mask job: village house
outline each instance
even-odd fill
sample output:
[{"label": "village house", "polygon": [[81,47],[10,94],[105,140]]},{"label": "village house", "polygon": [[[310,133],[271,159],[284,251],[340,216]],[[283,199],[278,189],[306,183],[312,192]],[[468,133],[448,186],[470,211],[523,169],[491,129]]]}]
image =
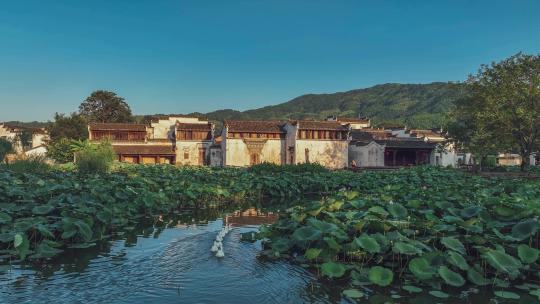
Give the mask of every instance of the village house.
[{"label": "village house", "polygon": [[221,138],[221,153],[224,166],[249,166],[265,162],[277,164],[285,164],[285,139],[286,133],[283,127],[285,123],[277,121],[225,121],[223,127]]},{"label": "village house", "polygon": [[325,120],[330,121],[336,121],[342,124],[343,125],[349,125],[352,130],[356,130],[360,129],[369,128],[371,127],[371,120],[367,118],[361,118],[363,117],[355,118],[340,117],[334,116],[330,116]]},{"label": "village house", "polygon": [[348,164],[348,141],[350,129],[350,125],[341,123],[337,121],[311,121],[304,120],[300,121],[289,121],[283,127],[286,132],[286,150],[285,158],[287,164],[316,163],[329,168],[334,169],[346,168]]},{"label": "village house", "polygon": [[351,138],[349,148],[349,163],[355,163],[357,167],[366,167],[407,166],[429,164],[431,160],[431,155],[435,148],[436,144],[428,142],[418,138],[410,137],[399,137],[393,134],[393,130],[375,129],[365,129],[361,130],[355,130],[351,132]]},{"label": "village house", "polygon": [[[47,151],[45,144],[49,137],[47,131],[43,128],[37,128],[23,127],[6,123],[0,123],[0,138],[6,139],[13,143],[14,152],[19,155],[23,154],[27,156],[44,156]],[[30,141],[27,146],[23,146],[19,137],[25,132],[31,136]]]},{"label": "village house", "polygon": [[89,135],[89,140],[94,141],[109,140],[118,156],[118,160],[123,162],[149,164],[161,163],[187,165],[202,165],[207,164],[209,156],[208,148],[211,144],[213,139],[213,124],[205,120],[181,115],[157,116],[148,124],[116,123],[90,123],[88,127]]}]

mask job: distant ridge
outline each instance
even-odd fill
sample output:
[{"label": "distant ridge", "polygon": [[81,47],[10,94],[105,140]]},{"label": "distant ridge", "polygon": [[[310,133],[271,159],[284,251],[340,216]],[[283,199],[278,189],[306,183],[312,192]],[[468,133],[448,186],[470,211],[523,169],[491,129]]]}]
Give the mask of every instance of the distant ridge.
[{"label": "distant ridge", "polygon": [[279,104],[240,112],[232,109],[227,109],[206,113],[190,113],[196,116],[204,116],[212,120],[241,119],[245,120],[252,119],[269,120],[304,119],[308,118],[323,119],[331,115],[350,117],[367,116],[377,125],[405,125],[416,128],[433,128],[440,127],[443,122],[444,116],[452,107],[453,101],[461,97],[464,92],[464,85],[460,83],[448,82],[435,82],[427,84],[402,84],[392,83],[377,85],[367,88],[328,94],[308,94],[297,97],[289,101]]}]

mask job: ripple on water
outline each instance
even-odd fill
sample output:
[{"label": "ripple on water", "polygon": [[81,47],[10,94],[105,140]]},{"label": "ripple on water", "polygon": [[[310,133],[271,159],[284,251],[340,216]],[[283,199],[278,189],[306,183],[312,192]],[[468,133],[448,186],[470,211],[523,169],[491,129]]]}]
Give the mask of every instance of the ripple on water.
[{"label": "ripple on water", "polygon": [[70,263],[60,262],[44,275],[38,271],[15,265],[10,273],[0,274],[0,303],[26,302],[31,303],[69,303],[274,303],[329,302],[324,296],[318,296],[308,292],[308,288],[314,283],[312,275],[300,267],[279,261],[262,261],[256,257],[260,251],[260,244],[240,242],[240,233],[254,228],[236,228],[227,235],[224,240],[225,259],[218,259],[209,250],[223,222],[219,220],[202,225],[166,229],[156,238],[148,238],[138,237],[135,245],[126,246],[124,241],[111,242],[111,246],[104,252],[95,252],[87,257],[77,255]]}]

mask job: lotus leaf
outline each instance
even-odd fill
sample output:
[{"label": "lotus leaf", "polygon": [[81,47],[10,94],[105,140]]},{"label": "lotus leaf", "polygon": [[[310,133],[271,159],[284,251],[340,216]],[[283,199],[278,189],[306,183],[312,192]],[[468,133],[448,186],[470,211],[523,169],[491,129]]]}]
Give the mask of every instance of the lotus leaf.
[{"label": "lotus leaf", "polygon": [[453,237],[444,237],[441,239],[441,243],[447,248],[458,252],[464,254],[466,253],[464,245],[457,239]]},{"label": "lotus leaf", "polygon": [[462,270],[467,270],[469,267],[465,259],[462,255],[454,251],[449,251],[448,254],[448,262],[453,265],[457,267]]},{"label": "lotus leaf", "polygon": [[296,229],[292,236],[295,239],[302,242],[307,241],[311,241],[320,239],[322,235],[321,231],[312,227],[306,226],[307,227],[303,227]]},{"label": "lotus leaf", "polygon": [[379,286],[387,286],[391,284],[393,280],[393,272],[390,270],[386,268],[379,266],[373,266],[369,271],[368,277],[369,277],[370,282],[371,282]]},{"label": "lotus leaf", "polygon": [[517,248],[518,253],[518,257],[520,258],[522,262],[526,264],[530,264],[536,262],[539,256],[540,251],[538,249],[532,248],[527,245],[523,244],[520,244]]},{"label": "lotus leaf", "polygon": [[519,269],[523,266],[518,260],[511,256],[503,252],[495,250],[488,250],[483,256],[486,261],[493,267],[499,271],[506,273],[512,276],[518,275]]},{"label": "lotus leaf", "polygon": [[421,254],[422,250],[411,244],[403,242],[396,242],[393,247],[393,251],[396,253],[404,254],[409,255]]},{"label": "lotus leaf", "polygon": [[432,278],[435,273],[435,271],[426,258],[422,257],[417,257],[410,260],[409,265],[409,269],[415,276],[421,280],[428,280]]},{"label": "lotus leaf", "polygon": [[514,238],[518,240],[523,240],[532,236],[537,232],[539,228],[539,224],[537,220],[531,219],[529,220],[523,221],[513,226],[512,229],[511,233]]},{"label": "lotus leaf", "polygon": [[328,277],[333,278],[338,278],[342,277],[345,273],[346,269],[345,268],[342,264],[333,262],[326,262],[328,263],[323,263],[321,266],[322,274]]},{"label": "lotus leaf", "polygon": [[342,293],[344,296],[355,299],[364,297],[364,293],[362,291],[355,289],[346,289],[348,290],[344,290]]},{"label": "lotus leaf", "polygon": [[402,205],[398,203],[389,204],[387,208],[389,212],[394,218],[401,219],[402,219],[406,217],[408,213],[406,208]]},{"label": "lotus leaf", "polygon": [[517,294],[513,292],[507,291],[495,291],[494,294],[498,297],[504,298],[507,299],[516,299],[516,300],[520,298],[521,297]]},{"label": "lotus leaf", "polygon": [[459,287],[463,286],[465,283],[465,281],[461,275],[451,270],[447,267],[446,266],[442,266],[438,268],[438,273],[444,281],[448,284],[452,286]]},{"label": "lotus leaf", "polygon": [[366,234],[363,234],[363,235],[359,237],[354,239],[354,245],[358,247],[359,248],[361,248],[370,253],[379,253],[381,249],[379,243],[372,237]]}]

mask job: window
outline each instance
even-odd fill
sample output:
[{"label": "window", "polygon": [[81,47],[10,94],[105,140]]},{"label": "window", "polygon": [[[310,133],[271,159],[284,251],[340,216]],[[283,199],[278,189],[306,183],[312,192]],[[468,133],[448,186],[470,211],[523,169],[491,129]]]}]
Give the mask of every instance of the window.
[{"label": "window", "polygon": [[310,163],[309,153],[309,149],[307,147],[305,150],[305,161],[306,163]]},{"label": "window", "polygon": [[189,150],[185,149],[184,152],[184,160],[188,160],[189,158]]}]

